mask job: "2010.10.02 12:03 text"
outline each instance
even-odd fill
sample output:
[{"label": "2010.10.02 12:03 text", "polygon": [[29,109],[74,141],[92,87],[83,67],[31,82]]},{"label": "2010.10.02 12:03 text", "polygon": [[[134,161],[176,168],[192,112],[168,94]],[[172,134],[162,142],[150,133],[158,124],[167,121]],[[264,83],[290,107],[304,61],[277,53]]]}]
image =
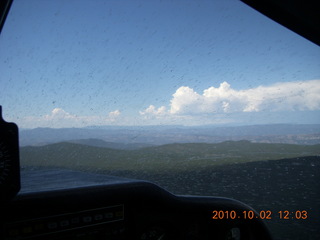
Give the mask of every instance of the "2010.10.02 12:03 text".
[{"label": "2010.10.02 12:03 text", "polygon": [[212,213],[212,218],[213,220],[234,219],[263,219],[270,220],[276,217],[279,219],[287,220],[292,219],[300,219],[304,220],[308,218],[308,212],[305,210],[298,210],[294,211],[282,210],[275,213],[274,213],[270,210],[262,210],[258,212],[254,212],[253,210],[238,212],[234,210],[213,210]]}]

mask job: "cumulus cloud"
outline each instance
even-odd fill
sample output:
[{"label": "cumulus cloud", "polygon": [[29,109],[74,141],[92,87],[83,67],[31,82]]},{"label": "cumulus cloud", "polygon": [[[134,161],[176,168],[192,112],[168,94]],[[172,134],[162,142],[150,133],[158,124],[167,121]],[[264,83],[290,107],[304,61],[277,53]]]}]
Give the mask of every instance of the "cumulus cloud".
[{"label": "cumulus cloud", "polygon": [[75,119],[77,118],[76,115],[72,115],[69,113],[65,111],[61,108],[54,108],[51,112],[51,114],[47,115],[46,115],[43,117],[47,120],[60,119]]},{"label": "cumulus cloud", "polygon": [[109,112],[108,116],[109,118],[113,118],[113,119],[119,116],[120,116],[121,112],[118,110],[114,110],[116,111]]},{"label": "cumulus cloud", "polygon": [[[91,125],[101,125],[116,124],[120,125],[143,124],[184,124],[188,125],[222,123],[238,121],[242,118],[246,117],[248,122],[249,115],[253,118],[270,118],[272,112],[277,115],[277,122],[290,114],[300,113],[299,111],[320,111],[320,80],[309,80],[311,81],[287,82],[277,83],[272,85],[238,90],[233,88],[229,83],[223,82],[218,86],[212,86],[199,93],[187,86],[181,86],[174,92],[168,106],[159,106],[150,105],[142,111],[139,111],[140,117],[132,116],[123,116],[120,110],[111,111],[99,116],[76,115],[61,108],[54,108],[49,114],[40,116],[31,116],[23,118],[23,127],[29,128],[36,127],[81,127]],[[281,112],[286,112],[286,116],[280,116]]]},{"label": "cumulus cloud", "polygon": [[151,105],[143,111],[139,111],[140,115],[152,115],[159,116],[163,115],[167,113],[166,108],[167,107],[162,106],[158,108],[157,108],[153,105]]},{"label": "cumulus cloud", "polygon": [[320,80],[309,80],[311,81],[288,82],[277,83],[267,86],[262,86],[241,90],[236,90],[232,88],[230,84],[226,82],[222,82],[219,87],[210,87],[204,90],[202,94],[197,93],[195,90],[187,86],[179,87],[173,95],[170,101],[170,108],[166,111],[166,107],[162,106],[158,108],[152,105],[140,112],[140,115],[158,117],[156,118],[175,116],[205,114],[220,114],[254,112],[268,112],[291,111],[309,111],[320,110]]},{"label": "cumulus cloud", "polygon": [[37,117],[33,116],[25,117],[24,122],[25,127],[78,127],[82,127],[90,125],[101,125],[114,124],[116,120],[117,120],[121,113],[119,110],[112,111],[107,114],[107,116],[95,116],[75,115],[68,112],[61,108],[54,108],[51,113],[46,115]]},{"label": "cumulus cloud", "polygon": [[277,111],[293,111],[316,110],[320,110],[320,80],[310,80],[312,81],[278,83],[268,86],[261,86],[254,88],[242,90],[235,90],[226,82],[221,83],[219,87],[210,87],[204,90],[202,94],[197,93],[191,88],[184,86],[177,89],[170,102],[170,108],[169,112],[172,114],[186,114],[209,113],[221,113],[244,112]]}]

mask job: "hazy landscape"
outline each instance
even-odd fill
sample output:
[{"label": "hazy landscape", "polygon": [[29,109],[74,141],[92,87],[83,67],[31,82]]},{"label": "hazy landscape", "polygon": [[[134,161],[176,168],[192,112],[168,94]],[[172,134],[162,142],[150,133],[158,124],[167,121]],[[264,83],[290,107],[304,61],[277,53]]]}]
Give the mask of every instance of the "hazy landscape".
[{"label": "hazy landscape", "polygon": [[[37,145],[43,145],[65,141],[75,141],[91,139],[98,139],[114,145],[110,147],[117,148],[114,144],[117,143],[120,149],[131,149],[137,147],[142,147],[154,145],[160,145],[174,143],[215,143],[232,140],[234,141],[243,140],[248,140],[253,142],[270,143],[314,144],[320,144],[320,124],[270,124],[268,125],[232,126],[212,126],[210,125],[200,126],[165,125],[161,126],[96,126],[81,128],[46,128],[24,129],[20,130],[20,146]],[[84,144],[95,144],[92,142],[87,142]]]},{"label": "hazy landscape", "polygon": [[[45,184],[53,179],[62,182],[68,182],[72,187],[85,181],[85,179],[73,180],[79,176],[74,170],[96,175],[88,175],[88,179],[97,178],[99,182],[117,177],[140,179],[151,181],[176,194],[193,195],[223,196],[237,199],[248,204],[257,210],[271,210],[273,214],[272,220],[268,220],[267,223],[276,239],[319,239],[320,211],[320,162],[319,125],[267,125],[263,127],[253,126],[214,128],[205,127],[192,129],[185,127],[170,126],[157,129],[151,126],[143,129],[133,127],[129,129],[120,127],[99,129],[95,128],[75,129],[43,129],[23,130],[20,135],[24,143],[20,150],[22,170],[22,181],[35,187]],[[292,211],[301,210],[308,210],[308,220],[287,220],[279,219],[278,212],[286,210]],[[41,177],[41,181],[31,181],[34,176]],[[27,145],[28,137],[27,133],[31,134]],[[126,137],[128,141],[119,141]],[[211,139],[211,141],[200,141],[205,139]],[[142,141],[150,138],[153,141]],[[69,174],[62,174],[70,170]]]}]

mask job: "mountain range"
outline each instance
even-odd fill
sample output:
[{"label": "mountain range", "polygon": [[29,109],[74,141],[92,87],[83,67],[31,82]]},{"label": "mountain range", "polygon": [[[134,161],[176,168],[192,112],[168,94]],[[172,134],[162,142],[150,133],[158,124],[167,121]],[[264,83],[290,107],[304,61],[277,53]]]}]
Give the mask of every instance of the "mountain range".
[{"label": "mountain range", "polygon": [[114,146],[111,148],[126,149],[137,149],[142,147],[175,143],[215,143],[232,140],[234,141],[243,140],[248,140],[252,142],[269,143],[311,144],[320,144],[320,124],[272,124],[270,125],[232,126],[222,126],[218,127],[214,126],[128,126],[106,126],[79,128],[47,128],[21,129],[19,133],[20,137],[20,146],[38,146],[65,141],[69,141],[77,143],[82,143],[95,146]]}]

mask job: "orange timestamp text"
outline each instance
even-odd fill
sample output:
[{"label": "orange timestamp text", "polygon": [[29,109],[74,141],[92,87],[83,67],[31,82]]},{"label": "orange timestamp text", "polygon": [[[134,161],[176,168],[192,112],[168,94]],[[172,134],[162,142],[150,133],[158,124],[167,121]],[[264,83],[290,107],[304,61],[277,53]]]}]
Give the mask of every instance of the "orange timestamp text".
[{"label": "orange timestamp text", "polygon": [[214,220],[239,219],[257,219],[270,220],[274,218],[283,219],[283,220],[296,219],[300,219],[304,220],[308,218],[308,212],[305,210],[298,210],[292,211],[286,210],[275,212],[274,212],[270,210],[263,210],[256,212],[252,210],[239,211],[231,210],[213,210],[212,213],[212,219]]}]

